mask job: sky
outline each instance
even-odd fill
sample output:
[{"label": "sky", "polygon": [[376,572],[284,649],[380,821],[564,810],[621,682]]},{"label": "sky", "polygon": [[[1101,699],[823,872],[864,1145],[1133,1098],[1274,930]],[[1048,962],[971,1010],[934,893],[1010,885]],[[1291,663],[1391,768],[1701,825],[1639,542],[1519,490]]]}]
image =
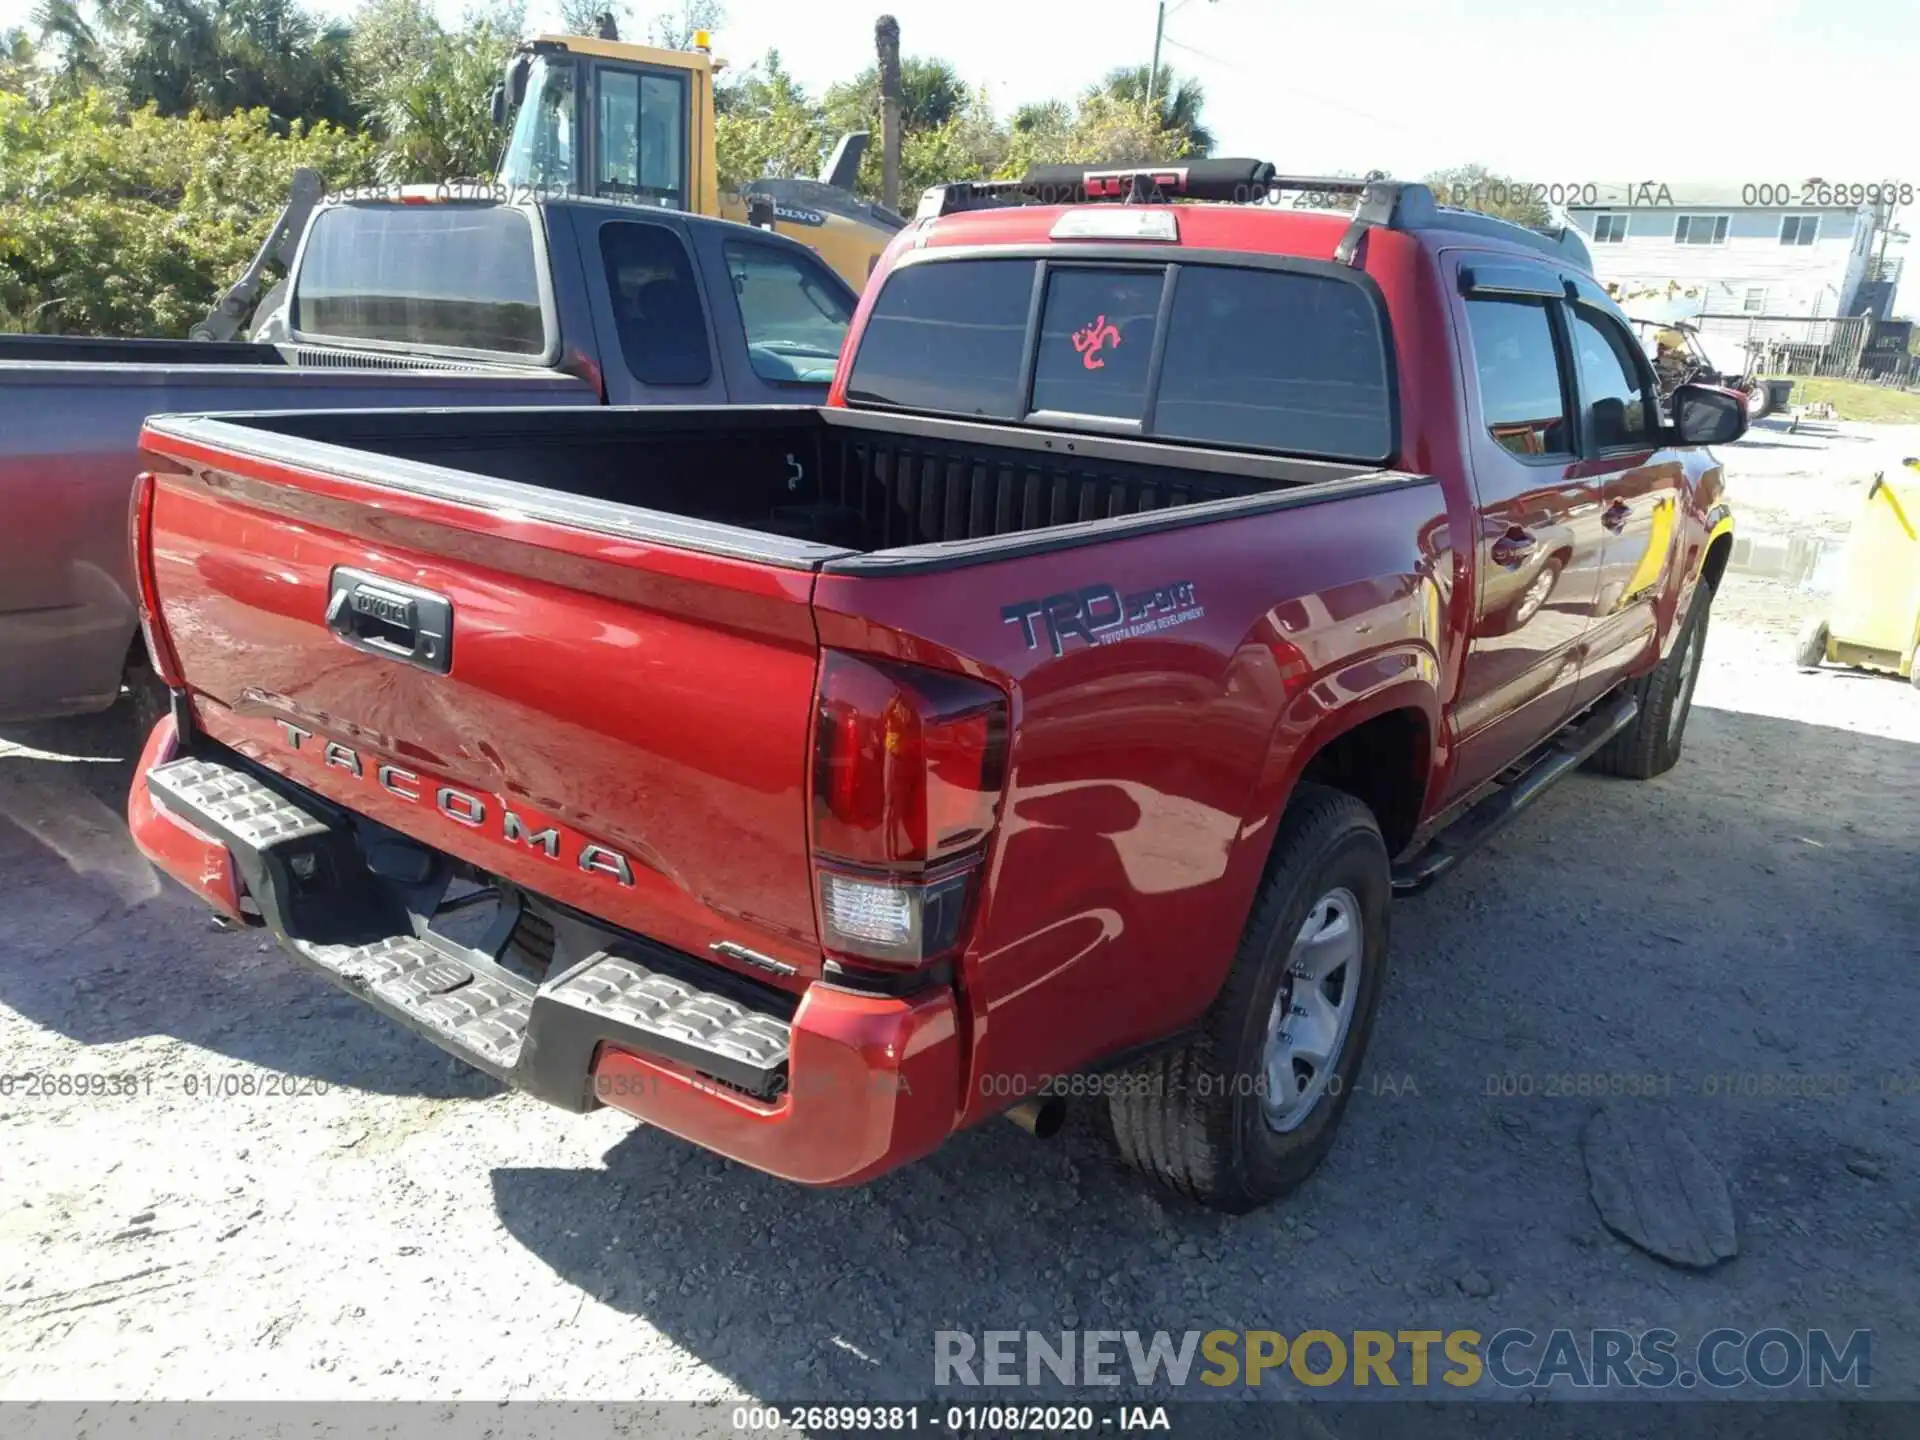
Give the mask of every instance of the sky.
[{"label": "sky", "polygon": [[[1382,169],[1404,177],[1472,161],[1519,180],[1566,184],[1721,180],[1739,183],[1920,181],[1920,119],[1912,98],[1920,75],[1920,8],[1911,0],[1335,0],[1169,0],[1162,59],[1202,83],[1217,154],[1257,156],[1293,173]],[[905,54],[946,58],[1003,113],[1026,101],[1074,96],[1115,65],[1146,63],[1154,38],[1155,0],[734,0],[724,0],[727,21],[716,34],[715,52],[742,67],[777,48],[787,68],[814,93],[872,61],[872,21],[886,4],[899,19]],[[555,28],[555,0],[528,0],[529,28]],[[0,0],[0,27],[24,22],[34,0]],[[636,0],[628,32],[639,38],[655,0]],[[319,0],[327,14],[350,14],[353,0]],[[465,0],[435,0],[446,17],[457,18]]]}]

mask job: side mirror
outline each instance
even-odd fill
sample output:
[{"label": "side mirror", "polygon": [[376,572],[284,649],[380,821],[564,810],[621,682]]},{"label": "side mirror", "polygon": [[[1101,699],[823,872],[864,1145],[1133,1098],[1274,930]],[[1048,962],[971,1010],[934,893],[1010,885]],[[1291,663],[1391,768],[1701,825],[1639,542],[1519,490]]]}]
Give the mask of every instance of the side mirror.
[{"label": "side mirror", "polygon": [[1678,444],[1683,445],[1717,445],[1730,443],[1740,438],[1748,429],[1749,417],[1746,401],[1738,392],[1708,385],[1689,383],[1678,387],[1672,396],[1671,407]]},{"label": "side mirror", "polygon": [[504,77],[506,96],[509,108],[517,108],[524,102],[531,66],[531,58],[526,52],[517,53],[508,63]]},{"label": "side mirror", "polygon": [[507,119],[506,89],[504,83],[495,83],[490,93],[490,115],[492,125],[496,128],[504,127]]}]

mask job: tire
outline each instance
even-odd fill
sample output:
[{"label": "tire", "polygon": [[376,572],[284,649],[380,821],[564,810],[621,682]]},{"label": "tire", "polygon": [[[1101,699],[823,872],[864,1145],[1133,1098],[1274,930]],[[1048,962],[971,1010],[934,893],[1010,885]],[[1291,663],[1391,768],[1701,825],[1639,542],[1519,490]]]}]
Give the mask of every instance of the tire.
[{"label": "tire", "polygon": [[1770,390],[1764,381],[1756,381],[1747,395],[1749,423],[1764,417],[1769,411]]},{"label": "tire", "polygon": [[1705,582],[1697,584],[1680,635],[1668,655],[1649,673],[1631,684],[1640,707],[1635,721],[1610,740],[1587,763],[1587,768],[1601,773],[1638,780],[1654,778],[1672,768],[1680,756],[1706,635],[1713,590]]},{"label": "tire", "polygon": [[[1372,812],[1352,795],[1304,783],[1282,818],[1272,855],[1232,968],[1192,1042],[1116,1075],[1108,1106],[1117,1146],[1127,1162],[1171,1189],[1212,1208],[1241,1214],[1297,1188],[1329,1153],[1360,1068],[1384,982],[1391,887],[1388,854]],[[1267,1081],[1266,1061],[1286,1056],[1286,1032],[1272,1025],[1294,1023],[1295,959],[1329,967],[1313,992],[1322,1017],[1325,1061],[1303,1087],[1299,1054],[1281,1073],[1291,1076],[1289,1097]]]},{"label": "tire", "polygon": [[1804,670],[1817,669],[1825,659],[1830,636],[1829,627],[1824,619],[1809,621],[1796,640],[1795,660],[1798,667]]}]

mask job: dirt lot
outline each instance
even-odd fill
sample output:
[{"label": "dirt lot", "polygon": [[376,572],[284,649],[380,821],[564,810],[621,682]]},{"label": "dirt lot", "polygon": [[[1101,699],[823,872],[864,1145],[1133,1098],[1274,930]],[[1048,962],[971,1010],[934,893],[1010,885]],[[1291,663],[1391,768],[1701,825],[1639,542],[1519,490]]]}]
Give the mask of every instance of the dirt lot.
[{"label": "dirt lot", "polygon": [[[8,1073],[132,1077],[132,1095],[0,1099],[0,1398],[911,1397],[929,1393],[937,1328],[1471,1328],[1627,1326],[1874,1329],[1876,1391],[1920,1397],[1920,1001],[1919,692],[1897,680],[1793,669],[1791,634],[1820,603],[1801,556],[1783,575],[1736,570],[1723,586],[1682,766],[1647,786],[1579,775],[1439,887],[1396,909],[1395,965],[1361,1094],[1333,1160],[1290,1204],[1233,1221],[1166,1200],[1119,1169],[1093,1111],[1046,1144],[994,1122],[869,1189],[825,1194],[785,1186],[606,1112],[581,1120],[500,1091],[294,968],[255,935],[214,933],[197,903],[153,878],[120,827],[129,739],[118,716],[12,732],[0,752],[0,1046]],[[1741,1253],[1706,1275],[1671,1270],[1607,1233],[1590,1203],[1580,1135],[1596,1104],[1577,1077],[1655,1077],[1653,1097],[1615,1101],[1636,1124],[1678,1124],[1731,1184]],[[1760,432],[1727,453],[1744,536],[1838,540],[1874,468],[1920,449],[1920,434],[1846,425],[1820,436]],[[1777,570],[1768,541],[1742,562]]]}]

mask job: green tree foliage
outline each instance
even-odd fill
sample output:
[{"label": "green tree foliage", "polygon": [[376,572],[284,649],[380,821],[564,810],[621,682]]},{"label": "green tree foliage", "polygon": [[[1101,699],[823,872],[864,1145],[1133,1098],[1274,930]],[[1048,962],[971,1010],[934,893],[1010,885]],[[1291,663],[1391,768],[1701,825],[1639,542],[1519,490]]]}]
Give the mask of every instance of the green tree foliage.
[{"label": "green tree foliage", "polygon": [[371,180],[375,146],[370,138],[321,122],[280,132],[266,110],[237,111],[220,119],[164,117],[151,105],[124,116],[100,93],[38,107],[19,95],[0,93],[0,329],[134,336],[182,336],[245,266],[283,203],[294,168],[311,165],[336,186]]},{"label": "green tree foliage", "polygon": [[1131,107],[1143,111],[1147,131],[1169,132],[1175,138],[1173,155],[1207,156],[1211,153],[1215,138],[1200,120],[1205,95],[1198,81],[1178,76],[1168,65],[1159,67],[1150,108],[1147,97],[1149,66],[1116,68],[1082,97],[1082,108],[1092,105],[1109,113]]},{"label": "green tree foliage", "polygon": [[76,0],[45,0],[36,14],[41,46],[51,63],[47,89],[54,98],[73,98],[92,88],[103,88],[131,110],[151,104],[166,118],[196,112],[216,119],[242,110],[263,109],[283,128],[297,121],[322,121],[349,126],[355,118],[346,82],[348,32],[344,26],[320,23],[295,0],[101,0],[88,11]]},{"label": "green tree foliage", "polygon": [[821,165],[826,142],[822,112],[784,68],[777,51],[770,51],[761,61],[717,90],[719,113],[716,123],[717,166],[722,186],[733,190],[756,178],[815,175]]},{"label": "green tree foliage", "polygon": [[36,48],[29,33],[19,27],[0,31],[0,93],[24,96],[29,94],[39,75],[35,64]]},{"label": "green tree foliage", "polygon": [[1431,173],[1425,178],[1440,204],[1478,211],[1529,226],[1542,226],[1549,222],[1550,216],[1546,206],[1531,195],[1529,186],[1499,174],[1480,164],[1470,163]]},{"label": "green tree foliage", "polygon": [[491,92],[521,34],[524,13],[517,4],[469,14],[459,30],[444,30],[424,0],[368,0],[354,16],[350,72],[364,122],[381,144],[378,167],[382,181],[400,183],[483,178],[493,174],[504,138],[491,121]]}]

